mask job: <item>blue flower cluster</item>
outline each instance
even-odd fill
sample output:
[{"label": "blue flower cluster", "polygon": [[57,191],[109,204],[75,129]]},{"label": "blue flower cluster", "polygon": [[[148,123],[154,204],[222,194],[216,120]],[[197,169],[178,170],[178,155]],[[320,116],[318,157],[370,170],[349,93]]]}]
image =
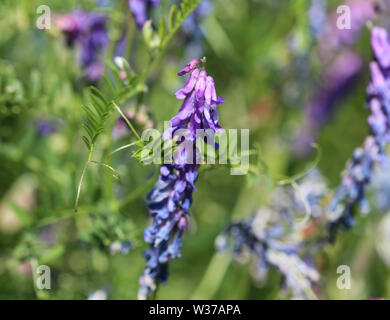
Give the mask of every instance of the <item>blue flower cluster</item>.
[{"label": "blue flower cluster", "polygon": [[368,118],[368,123],[370,127],[370,135],[366,138],[362,147],[356,149],[343,174],[342,182],[337,191],[329,206],[329,215],[330,221],[329,225],[330,237],[333,240],[338,229],[347,229],[353,227],[356,206],[359,206],[361,213],[369,213],[369,205],[365,196],[367,187],[372,178],[374,163],[384,163],[386,157],[383,150],[390,140],[390,84],[389,80],[390,62],[390,41],[386,30],[379,27],[373,27],[371,31],[371,44],[375,60],[370,64],[371,76],[371,80],[367,90],[367,104],[371,111],[371,115]]},{"label": "blue flower cluster", "polygon": [[[268,273],[269,268],[275,268],[281,275],[286,293],[292,293],[293,298],[300,299],[313,298],[312,285],[319,280],[319,274],[313,266],[313,259],[321,245],[315,246],[306,251],[305,244],[309,237],[309,230],[313,230],[324,219],[325,213],[321,206],[328,191],[327,185],[318,171],[314,169],[299,184],[295,189],[291,187],[278,188],[273,192],[271,206],[259,209],[255,215],[246,221],[232,222],[228,227],[227,231],[216,239],[217,249],[222,252],[228,249],[232,249],[236,260],[244,262],[254,260],[256,264],[254,278],[262,281]],[[302,220],[302,213],[306,211],[307,218]]]}]

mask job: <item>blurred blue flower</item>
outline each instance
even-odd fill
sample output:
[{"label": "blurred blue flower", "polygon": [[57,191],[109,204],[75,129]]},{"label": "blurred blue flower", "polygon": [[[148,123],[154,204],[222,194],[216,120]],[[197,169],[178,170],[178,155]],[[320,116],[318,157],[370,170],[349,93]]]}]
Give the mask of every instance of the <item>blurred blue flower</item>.
[{"label": "blurred blue flower", "polygon": [[370,64],[371,76],[371,80],[367,89],[367,104],[371,111],[368,121],[370,128],[370,135],[366,138],[362,147],[356,149],[343,174],[342,182],[335,194],[329,206],[329,222],[330,239],[333,240],[338,230],[351,228],[354,224],[354,217],[357,205],[362,213],[368,213],[370,209],[366,196],[366,190],[369,183],[371,182],[373,173],[373,167],[375,163],[384,164],[386,157],[383,150],[390,140],[390,105],[389,107],[390,89],[389,75],[390,67],[390,43],[387,31],[379,27],[373,27],[371,31],[371,44],[375,60]]},{"label": "blurred blue flower", "polygon": [[[321,205],[328,191],[327,184],[317,170],[313,170],[297,184],[298,190],[291,187],[282,187],[274,190],[270,206],[259,209],[255,215],[248,220],[233,222],[228,226],[227,231],[216,239],[217,250],[222,251],[232,249],[236,260],[243,262],[251,260],[255,262],[254,277],[259,280],[263,280],[267,275],[269,268],[274,268],[282,274],[283,286],[287,291],[291,291],[294,299],[302,299],[313,298],[312,284],[319,280],[319,275],[313,266],[312,259],[320,246],[313,246],[311,251],[304,252],[306,239],[306,230],[311,227],[317,219],[321,219],[325,215]],[[308,219],[302,221],[299,216],[309,208]]]},{"label": "blurred blue flower", "polygon": [[383,212],[390,210],[390,160],[387,154],[386,162],[385,160],[383,164],[384,165],[375,167],[372,179],[371,188],[373,194],[374,202],[376,208]]},{"label": "blurred blue flower", "polygon": [[200,2],[200,3],[197,7],[187,18],[183,23],[182,27],[184,32],[188,35],[192,35],[193,37],[197,37],[201,36],[201,32],[199,28],[199,24],[202,19],[210,14],[213,10],[213,4],[211,0],[204,0]]},{"label": "blurred blue flower", "polygon": [[327,21],[327,0],[311,0],[311,3],[308,11],[309,19],[310,30],[313,36],[316,38],[321,34],[324,29],[325,26]]},{"label": "blurred blue flower", "polygon": [[132,244],[130,241],[124,242],[115,241],[110,244],[110,250],[111,254],[115,254],[117,253],[124,254],[128,254],[132,246]]}]

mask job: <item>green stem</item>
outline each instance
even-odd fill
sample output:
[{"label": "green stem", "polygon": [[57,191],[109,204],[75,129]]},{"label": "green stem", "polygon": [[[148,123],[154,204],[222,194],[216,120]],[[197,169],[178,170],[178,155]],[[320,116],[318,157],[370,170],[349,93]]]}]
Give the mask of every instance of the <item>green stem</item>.
[{"label": "green stem", "polygon": [[111,166],[104,163],[103,163],[96,161],[91,160],[91,161],[88,162],[91,163],[99,165],[104,167],[112,171],[113,175],[116,179],[119,179],[119,173]]},{"label": "green stem", "polygon": [[[75,217],[73,210],[70,207],[69,209],[65,209],[60,211],[61,212],[65,212],[66,213],[60,216],[55,216],[49,217],[45,219],[43,219],[34,227],[38,228],[51,224],[58,222],[58,221],[73,218]],[[96,207],[97,206],[82,206],[78,208],[78,216],[82,214],[84,214],[88,213]]]},{"label": "green stem", "polygon": [[316,167],[320,161],[322,157],[322,150],[318,145],[313,143],[312,147],[316,149],[317,151],[315,159],[312,161],[308,168],[299,173],[296,174],[288,178],[279,180],[277,184],[284,185],[291,184],[295,181],[300,179],[309,173],[312,169]]},{"label": "green stem", "polygon": [[[212,257],[202,278],[190,299],[212,299],[220,286],[225,275],[232,260],[232,255],[227,253],[223,254],[216,252]],[[231,214],[231,219],[236,219],[242,215],[241,204],[249,200],[245,198],[248,193],[248,188],[243,188],[239,195]]]},{"label": "green stem", "polygon": [[75,202],[75,206],[74,211],[77,212],[78,210],[78,206],[81,189],[82,184],[85,174],[85,173],[90,162],[90,159],[92,155],[92,149],[93,151],[92,147],[91,150],[90,150],[87,162],[86,162],[81,175],[77,190],[77,193]]},{"label": "green stem", "polygon": [[137,138],[139,140],[141,140],[141,138],[131,123],[128,119],[123,113],[121,109],[119,107],[114,101],[113,104],[116,109],[122,117],[131,130]]},{"label": "green stem", "polygon": [[116,153],[125,149],[129,148],[137,143],[138,142],[134,142],[129,144],[128,144],[120,147],[111,152],[110,155],[112,155]]},{"label": "green stem", "polygon": [[168,44],[176,33],[180,28],[182,24],[189,15],[195,10],[202,0],[193,0],[191,4],[192,5],[190,10],[180,18],[178,22],[176,22],[170,33],[165,37],[160,46],[159,50],[160,54],[163,50],[164,51]]},{"label": "green stem", "polygon": [[204,275],[198,286],[193,294],[190,299],[193,300],[206,299],[214,297],[219,287],[232,260],[232,254],[225,254],[215,253],[211,259]]}]

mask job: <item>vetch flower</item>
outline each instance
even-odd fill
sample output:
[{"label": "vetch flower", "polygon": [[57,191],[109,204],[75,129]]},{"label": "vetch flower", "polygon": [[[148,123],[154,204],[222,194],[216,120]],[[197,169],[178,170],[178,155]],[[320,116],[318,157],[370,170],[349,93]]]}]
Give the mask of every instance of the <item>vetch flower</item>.
[{"label": "vetch flower", "polygon": [[373,27],[371,31],[371,44],[375,60],[370,63],[371,79],[367,89],[367,104],[371,111],[371,115],[368,118],[368,123],[370,127],[370,135],[366,138],[362,147],[356,149],[343,174],[342,182],[334,196],[329,206],[329,222],[330,239],[333,240],[337,231],[341,228],[346,229],[351,228],[354,224],[354,218],[357,205],[362,213],[368,213],[370,209],[366,196],[366,189],[372,179],[374,163],[381,164],[385,162],[386,157],[383,150],[390,140],[390,109],[389,104],[390,90],[389,73],[390,41],[386,30],[378,27]]},{"label": "vetch flower", "polygon": [[178,72],[178,76],[182,76],[194,70],[198,65],[200,63],[200,59],[195,59],[191,61],[183,68],[183,69]]},{"label": "vetch flower", "polygon": [[[369,21],[380,17],[380,14],[385,8],[384,2],[380,0],[350,0],[345,2],[345,5],[350,8],[351,28],[347,29],[339,28],[339,19],[343,19],[340,13],[336,12],[330,16],[326,25],[322,30],[318,37],[318,48],[319,60],[324,70],[320,83],[310,98],[305,111],[304,122],[299,131],[294,143],[294,152],[299,155],[306,155],[312,150],[310,146],[317,136],[318,132],[329,120],[340,106],[340,102],[351,92],[358,80],[362,70],[363,64],[363,58],[357,53],[353,51],[352,47],[357,41],[364,27]],[[321,16],[322,15],[317,6],[323,4],[323,0],[313,1],[313,14]],[[320,22],[320,16],[316,19],[312,18],[308,19],[314,23]]]},{"label": "vetch flower", "polygon": [[175,95],[177,99],[184,100],[181,108],[176,116],[171,119],[169,128],[163,133],[163,139],[171,138],[178,129],[188,129],[190,132],[194,141],[196,140],[196,129],[211,129],[216,132],[220,131],[222,129],[218,122],[219,120],[219,115],[217,106],[225,101],[223,97],[217,97],[214,80],[211,76],[207,76],[206,71],[198,68],[194,69],[190,62],[183,70],[178,73],[181,75],[191,71],[185,71],[193,69],[185,85],[182,89],[178,90]]},{"label": "vetch flower", "polygon": [[179,74],[191,73],[184,87],[176,93],[176,97],[184,101],[182,106],[177,115],[171,119],[169,128],[164,132],[163,139],[172,138],[179,129],[187,129],[190,133],[187,138],[191,143],[192,155],[187,154],[188,148],[182,148],[184,141],[179,139],[173,163],[161,165],[160,176],[154,187],[147,196],[147,206],[154,223],[144,231],[144,240],[149,243],[151,247],[143,254],[147,261],[144,273],[140,279],[141,288],[138,295],[138,299],[147,299],[150,294],[155,291],[158,283],[165,283],[168,278],[168,262],[180,256],[183,234],[188,225],[190,215],[189,210],[192,203],[192,196],[198,175],[199,164],[195,161],[197,152],[196,147],[197,129],[211,129],[215,131],[222,129],[218,123],[218,116],[217,105],[221,103],[223,99],[217,97],[213,78],[207,74],[204,68],[198,69],[199,60],[193,60]]}]

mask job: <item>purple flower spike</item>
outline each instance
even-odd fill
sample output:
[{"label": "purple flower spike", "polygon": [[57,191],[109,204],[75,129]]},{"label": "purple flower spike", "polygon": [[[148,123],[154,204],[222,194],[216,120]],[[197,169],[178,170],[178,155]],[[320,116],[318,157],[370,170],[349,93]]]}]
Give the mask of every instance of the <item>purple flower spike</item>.
[{"label": "purple flower spike", "polygon": [[194,59],[185,66],[178,74],[178,76],[182,76],[194,70],[200,62],[200,59]]},{"label": "purple flower spike", "polygon": [[[179,74],[191,73],[184,87],[175,93],[178,100],[184,100],[181,109],[170,121],[170,127],[163,133],[163,139],[170,139],[178,129],[187,129],[188,133],[184,135],[186,139],[178,141],[172,164],[164,164],[160,170],[161,175],[154,187],[147,196],[147,206],[154,223],[144,231],[144,240],[149,243],[151,247],[143,254],[147,261],[144,273],[140,279],[140,289],[138,299],[146,299],[156,288],[158,282],[165,283],[168,277],[168,262],[180,256],[183,232],[187,227],[190,215],[189,210],[192,203],[192,193],[196,190],[195,185],[198,175],[198,151],[195,144],[197,137],[197,129],[211,129],[215,132],[222,129],[218,122],[217,103],[222,102],[222,98],[217,98],[213,78],[207,75],[206,71],[196,68],[199,62],[199,58],[189,63]],[[192,154],[188,150],[187,145],[189,141]]]},{"label": "purple flower spike", "polygon": [[329,214],[329,221],[330,239],[333,240],[337,231],[341,228],[348,229],[354,225],[355,207],[359,207],[361,212],[365,214],[369,212],[369,204],[365,197],[367,188],[372,178],[373,168],[376,163],[382,164],[385,158],[384,149],[390,140],[390,116],[388,103],[390,94],[389,69],[390,43],[386,29],[375,27],[372,31],[372,47],[376,61],[371,62],[370,66],[371,74],[371,80],[367,90],[367,104],[371,110],[371,114],[368,118],[371,134],[366,138],[362,147],[355,150],[352,159],[347,163],[347,167],[343,174],[342,182],[337,191],[328,208]]},{"label": "purple flower spike", "polygon": [[225,101],[224,98],[217,96],[215,88],[214,80],[211,76],[207,76],[206,71],[197,68],[193,70],[184,87],[176,92],[176,98],[180,99],[184,99],[182,106],[177,115],[171,119],[169,128],[163,133],[163,139],[166,140],[172,137],[178,129],[186,129],[190,130],[193,140],[196,140],[196,129],[211,129],[218,132],[221,128],[218,122],[218,111],[216,107]]}]

